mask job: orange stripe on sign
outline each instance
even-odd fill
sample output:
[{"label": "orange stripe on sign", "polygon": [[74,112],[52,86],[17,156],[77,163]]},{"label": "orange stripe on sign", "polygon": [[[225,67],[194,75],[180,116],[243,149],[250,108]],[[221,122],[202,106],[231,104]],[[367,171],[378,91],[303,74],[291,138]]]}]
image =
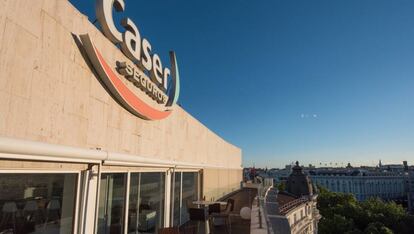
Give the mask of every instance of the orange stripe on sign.
[{"label": "orange stripe on sign", "polygon": [[107,76],[111,81],[112,84],[116,90],[122,98],[130,107],[141,115],[151,120],[159,120],[165,118],[171,114],[171,111],[160,111],[154,108],[147,104],[143,101],[128,88],[115,73],[111,68],[106,62],[98,50],[95,47],[94,49],[98,59]]}]

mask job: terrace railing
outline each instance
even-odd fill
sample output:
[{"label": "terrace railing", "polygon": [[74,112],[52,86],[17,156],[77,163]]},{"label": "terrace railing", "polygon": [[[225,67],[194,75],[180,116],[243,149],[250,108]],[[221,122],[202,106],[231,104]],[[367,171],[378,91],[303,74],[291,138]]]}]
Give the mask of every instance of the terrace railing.
[{"label": "terrace railing", "polygon": [[283,215],[287,214],[292,208],[296,207],[300,204],[305,203],[309,201],[309,198],[307,197],[301,197],[299,198],[294,200],[286,203],[280,206],[279,209],[280,214]]}]

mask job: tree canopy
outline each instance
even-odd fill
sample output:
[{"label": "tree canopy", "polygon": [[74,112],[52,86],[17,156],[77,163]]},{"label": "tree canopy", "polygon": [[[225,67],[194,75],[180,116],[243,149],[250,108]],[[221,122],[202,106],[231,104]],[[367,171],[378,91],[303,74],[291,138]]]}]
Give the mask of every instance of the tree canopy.
[{"label": "tree canopy", "polygon": [[319,187],[318,208],[322,217],[319,223],[319,233],[324,234],[340,233],[355,234],[390,234],[394,233],[409,234],[414,234],[414,216],[407,213],[402,206],[392,202],[386,202],[378,198],[371,198],[362,202],[357,201],[353,194],[337,193],[331,192],[324,188]]},{"label": "tree canopy", "polygon": [[278,190],[281,191],[285,191],[286,190],[286,186],[285,182],[279,182],[277,185]]}]

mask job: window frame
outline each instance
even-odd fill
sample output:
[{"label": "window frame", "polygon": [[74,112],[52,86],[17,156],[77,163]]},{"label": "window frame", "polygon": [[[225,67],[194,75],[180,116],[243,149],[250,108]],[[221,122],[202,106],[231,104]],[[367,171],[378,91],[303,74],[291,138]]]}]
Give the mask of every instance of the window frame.
[{"label": "window frame", "polygon": [[[163,227],[167,227],[166,218],[168,213],[166,209],[168,208],[166,199],[170,195],[167,189],[167,181],[169,168],[133,168],[129,167],[124,169],[124,168],[118,166],[112,167],[102,168],[99,174],[98,187],[100,188],[101,184],[101,179],[100,179],[103,174],[114,174],[121,173],[126,175],[126,187],[124,197],[125,200],[124,203],[125,208],[124,213],[124,226],[123,233],[126,234],[128,233],[128,227],[129,205],[129,198],[131,177],[131,173],[149,173],[154,172],[159,173],[163,173],[164,177],[164,206],[163,208],[164,210],[162,218],[163,220]],[[99,209],[99,201],[101,194],[100,195],[100,189],[98,191],[99,193],[96,201],[96,205],[97,209],[96,210],[95,219],[99,218],[98,217]],[[95,230],[97,231],[98,222],[95,222]],[[139,191],[141,185],[139,183]]]},{"label": "window frame", "polygon": [[78,232],[79,222],[80,196],[80,192],[82,180],[81,170],[69,170],[63,169],[65,170],[47,169],[29,169],[31,168],[25,169],[21,168],[23,169],[17,168],[19,169],[0,169],[0,175],[3,174],[76,174],[77,176],[75,188],[76,188],[74,204],[74,210],[72,228],[72,233],[75,234]]}]

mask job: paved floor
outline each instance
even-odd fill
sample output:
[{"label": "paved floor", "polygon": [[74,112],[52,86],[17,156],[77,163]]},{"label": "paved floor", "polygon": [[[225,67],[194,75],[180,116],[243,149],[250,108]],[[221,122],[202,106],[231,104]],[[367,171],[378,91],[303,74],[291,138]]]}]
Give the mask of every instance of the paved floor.
[{"label": "paved floor", "polygon": [[[257,189],[244,188],[226,196],[220,201],[225,201],[230,198],[235,200],[235,206],[233,211],[231,214],[231,230],[227,230],[225,225],[216,226],[211,224],[210,227],[211,227],[210,234],[223,234],[227,233],[238,234],[250,234],[250,220],[245,220],[241,219],[240,214],[241,208],[246,207],[250,208],[257,193]],[[191,234],[195,233],[200,234],[204,234],[205,224],[204,222],[189,221],[181,227],[181,233],[186,234]]]}]

